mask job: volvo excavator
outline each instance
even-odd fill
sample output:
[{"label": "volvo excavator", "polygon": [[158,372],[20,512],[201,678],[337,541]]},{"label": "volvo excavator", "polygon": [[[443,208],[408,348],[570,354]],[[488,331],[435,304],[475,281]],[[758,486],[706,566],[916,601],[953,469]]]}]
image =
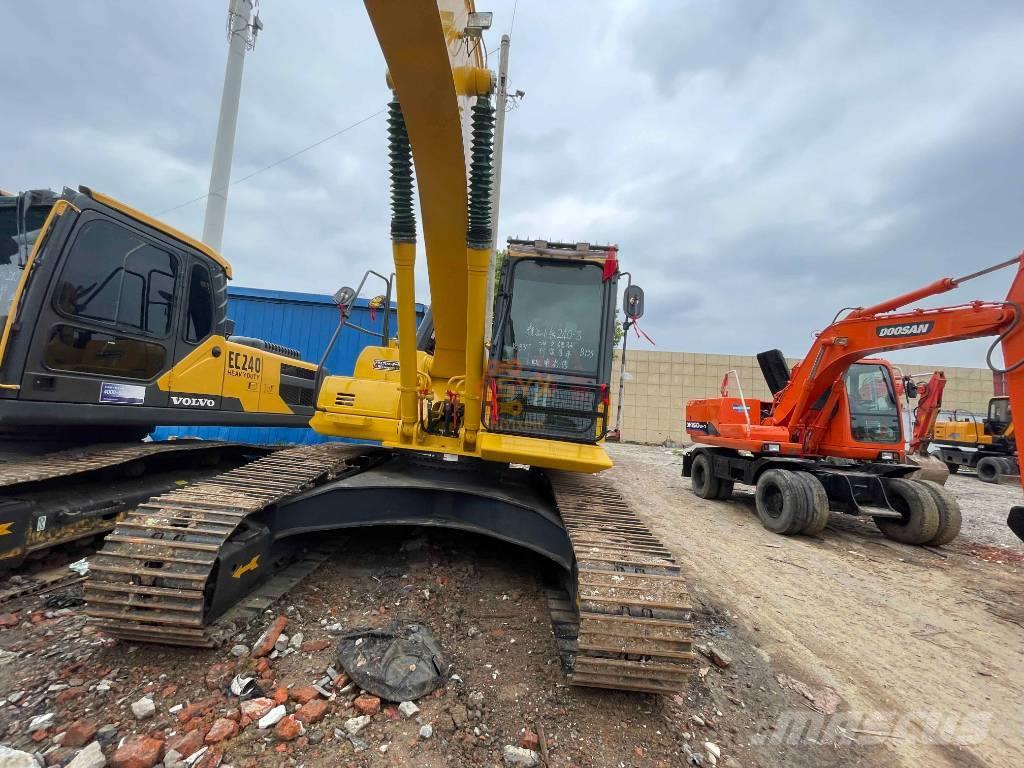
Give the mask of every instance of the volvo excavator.
[{"label": "volvo excavator", "polygon": [[[904,543],[938,545],[949,543],[959,533],[961,518],[956,498],[938,484],[910,477],[920,467],[908,462],[893,369],[887,362],[863,357],[882,352],[995,335],[987,357],[990,368],[995,347],[1001,345],[1011,402],[1018,411],[1024,406],[1024,334],[1020,326],[1024,296],[1024,254],[958,279],[943,278],[919,289],[866,308],[855,309],[820,332],[804,359],[791,372],[778,349],[757,356],[774,397],[771,401],[729,396],[687,402],[686,430],[697,445],[684,458],[683,474],[691,478],[693,491],[703,499],[729,498],[736,482],[756,487],[756,510],[764,527],[779,534],[818,533],[827,525],[830,510],[871,517],[885,536]],[[1002,269],[1014,269],[1006,301],[976,301],[956,306],[898,311],[922,299],[951,291],[969,280]],[[1015,506],[1007,523],[1021,536],[1024,507]]]},{"label": "volvo excavator", "polygon": [[208,476],[219,465],[234,466],[266,453],[263,448],[207,441],[142,442],[157,424],[306,426],[312,414],[317,365],[299,360],[298,352],[263,340],[230,336],[225,284],[232,274],[230,264],[208,246],[108,196],[83,187],[58,194],[44,189],[0,198],[0,528],[0,570],[12,569],[60,544],[91,539],[112,529],[118,515],[185,479]]},{"label": "volvo excavator", "polygon": [[[482,20],[470,1],[364,2],[388,67],[388,149],[391,177],[391,239],[397,289],[398,335],[390,343],[364,348],[351,376],[323,376],[310,425],[320,433],[374,443],[292,448],[150,500],[124,517],[92,562],[86,589],[89,616],[108,634],[128,640],[199,646],[215,645],[231,625],[233,612],[299,550],[304,534],[380,525],[431,526],[467,530],[518,545],[543,556],[561,585],[549,593],[552,620],[565,670],[575,685],[663,693],[679,692],[692,665],[690,603],[679,566],[611,484],[593,475],[612,465],[601,444],[608,430],[609,384],[619,268],[615,245],[512,239],[501,274],[492,327],[485,322],[493,254],[491,207],[494,75],[486,67]],[[418,196],[432,304],[430,324],[416,328],[414,270],[418,255],[415,192]],[[345,289],[335,295],[344,316],[360,289]]]}]

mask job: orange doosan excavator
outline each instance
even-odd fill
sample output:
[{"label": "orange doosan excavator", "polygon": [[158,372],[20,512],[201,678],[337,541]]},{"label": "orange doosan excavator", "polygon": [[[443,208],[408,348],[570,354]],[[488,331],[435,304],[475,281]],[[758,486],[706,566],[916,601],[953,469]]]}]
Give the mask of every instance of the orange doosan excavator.
[{"label": "orange doosan excavator", "polygon": [[[887,362],[867,357],[882,352],[995,335],[986,360],[993,371],[992,353],[1001,344],[1011,405],[1018,412],[1024,412],[1024,330],[1020,327],[1024,297],[1024,253],[1012,259],[960,278],[944,278],[919,289],[866,308],[855,309],[820,332],[805,358],[790,371],[780,350],[758,354],[759,363],[774,397],[771,401],[729,396],[723,385],[722,397],[689,401],[686,407],[686,431],[696,444],[684,457],[683,475],[691,478],[693,491],[704,499],[726,499],[737,482],[756,486],[756,511],[765,528],[781,534],[818,533],[827,525],[829,510],[872,517],[885,536],[909,544],[946,545],[959,534],[961,516],[955,497],[936,483],[912,477],[920,468],[908,460],[893,369]],[[977,301],[949,307],[902,309],[925,298],[949,291],[976,277],[1012,266],[1016,270],[1005,301]],[[1024,505],[1011,510],[1007,524],[1024,539]]]}]

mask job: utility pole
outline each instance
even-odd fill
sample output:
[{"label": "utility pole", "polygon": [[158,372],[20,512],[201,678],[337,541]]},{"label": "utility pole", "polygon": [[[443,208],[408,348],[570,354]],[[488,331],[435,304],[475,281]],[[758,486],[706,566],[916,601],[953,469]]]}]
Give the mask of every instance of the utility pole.
[{"label": "utility pole", "polygon": [[510,37],[506,34],[501,37],[499,65],[497,78],[495,135],[493,159],[494,175],[491,193],[491,217],[493,232],[489,274],[492,276],[488,286],[485,314],[485,328],[486,338],[485,343],[489,345],[493,320],[494,282],[493,276],[495,264],[498,233],[498,220],[500,196],[504,130],[508,92],[507,86]]},{"label": "utility pole", "polygon": [[254,47],[257,35],[263,27],[257,12],[253,20],[253,0],[229,0],[227,27],[229,46],[209,187],[202,238],[204,242],[217,251],[221,250],[226,211],[226,207],[238,113],[245,54]]}]

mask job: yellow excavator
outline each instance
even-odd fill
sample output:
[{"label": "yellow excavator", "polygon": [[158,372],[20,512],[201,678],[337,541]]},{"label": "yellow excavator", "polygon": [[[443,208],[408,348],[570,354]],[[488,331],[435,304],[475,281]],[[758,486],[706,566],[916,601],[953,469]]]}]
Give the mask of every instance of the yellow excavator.
[{"label": "yellow excavator", "polygon": [[[362,351],[352,376],[318,376],[312,427],[322,434],[372,441],[374,445],[330,445],[287,449],[215,477],[154,498],[124,517],[92,562],[86,589],[89,615],[106,633],[129,640],[205,646],[219,642],[244,599],[294,558],[304,534],[377,525],[423,525],[467,530],[519,545],[542,555],[561,585],[548,593],[552,620],[565,671],[574,685],[665,693],[679,692],[692,663],[690,606],[679,565],[611,484],[593,475],[612,465],[600,443],[607,434],[613,334],[619,273],[617,246],[512,239],[500,276],[492,328],[485,323],[493,250],[491,210],[494,75],[487,69],[481,31],[488,25],[470,1],[364,2],[386,61],[389,88],[388,133],[392,208],[391,231],[398,304],[398,338]],[[432,304],[430,321],[416,328],[414,272],[418,249],[414,186],[418,196]],[[371,272],[356,289],[343,288],[335,296],[344,318]]]},{"label": "yellow excavator", "polygon": [[317,364],[300,361],[298,352],[265,340],[233,336],[226,310],[230,265],[208,246],[106,195],[82,187],[59,194],[43,189],[0,198],[0,571],[12,569],[58,545],[92,538],[111,530],[118,515],[184,479],[207,475],[219,465],[233,466],[267,451],[249,446],[205,441],[142,441],[158,425],[306,426],[313,412]]},{"label": "yellow excavator", "polygon": [[1017,449],[1009,396],[997,396],[989,400],[987,415],[983,419],[969,412],[956,410],[940,414],[934,424],[929,444],[953,474],[963,467],[973,468],[978,478],[987,483],[998,483],[1002,477],[1014,478],[1020,474],[1017,456]]}]

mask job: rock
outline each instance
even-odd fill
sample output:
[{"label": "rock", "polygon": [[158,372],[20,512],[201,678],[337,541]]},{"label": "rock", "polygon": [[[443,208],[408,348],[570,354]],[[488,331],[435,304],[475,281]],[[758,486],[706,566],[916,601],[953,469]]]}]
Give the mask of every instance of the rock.
[{"label": "rock", "polygon": [[234,676],[235,664],[234,662],[212,664],[205,676],[206,687],[211,691],[224,691],[230,684]]},{"label": "rock", "polygon": [[222,717],[215,720],[205,738],[205,743],[210,744],[216,744],[220,742],[233,737],[238,734],[239,728],[236,722],[227,718]]},{"label": "rock", "polygon": [[414,703],[410,701],[400,703],[398,710],[403,717],[408,718],[412,718],[420,712],[419,707]]},{"label": "rock", "polygon": [[288,646],[294,650],[299,650],[302,646],[304,642],[304,636],[302,632],[297,632],[293,635],[292,635],[288,642]]},{"label": "rock", "polygon": [[314,745],[318,745],[323,742],[324,736],[323,731],[319,729],[311,729],[308,734],[308,738],[309,744]]},{"label": "rock", "polygon": [[288,716],[279,721],[274,730],[274,737],[281,741],[292,741],[301,735],[303,729],[301,723],[292,716]]},{"label": "rock", "polygon": [[345,731],[351,736],[356,736],[370,724],[371,720],[369,716],[365,715],[351,718],[345,721],[344,726]]},{"label": "rock", "polygon": [[187,758],[199,751],[204,745],[204,734],[199,730],[194,730],[171,737],[167,741],[167,746],[168,750],[177,752],[183,758]]},{"label": "rock", "polygon": [[539,750],[539,738],[538,734],[530,729],[526,729],[524,733],[520,736],[519,745],[521,747],[533,751]]},{"label": "rock", "polygon": [[107,761],[102,751],[101,745],[98,741],[94,741],[86,747],[78,752],[72,760],[68,763],[67,768],[103,768],[107,765]]},{"label": "rock", "polygon": [[158,761],[164,746],[164,742],[155,738],[144,736],[127,740],[117,749],[111,760],[111,768],[152,768]]},{"label": "rock", "polygon": [[288,635],[282,632],[277,638],[274,644],[274,649],[279,652],[282,652],[288,648],[289,641],[290,639]]},{"label": "rock", "polygon": [[730,657],[712,645],[706,646],[698,646],[698,650],[708,658],[718,667],[723,669],[729,667],[732,662]]},{"label": "rock", "polygon": [[30,733],[49,728],[52,724],[55,716],[54,713],[48,713],[34,717],[29,723],[28,730]]},{"label": "rock", "polygon": [[366,694],[357,697],[353,702],[354,707],[361,713],[365,715],[374,715],[380,712],[381,704],[381,698]]},{"label": "rock", "polygon": [[20,622],[19,617],[13,613],[7,613],[3,614],[0,614],[0,628],[12,628],[17,627]]},{"label": "rock", "polygon": [[283,719],[287,713],[285,705],[279,705],[274,707],[261,718],[258,721],[257,727],[261,729],[268,728],[275,725]]},{"label": "rock", "polygon": [[306,724],[313,724],[320,721],[327,714],[329,703],[323,699],[314,699],[301,706],[294,715],[296,719]]},{"label": "rock", "polygon": [[63,766],[74,758],[78,751],[77,749],[62,747],[57,747],[46,750],[42,757],[46,766]]},{"label": "rock", "polygon": [[324,639],[317,639],[302,643],[300,647],[301,651],[305,653],[315,653],[326,649],[331,645],[331,641]]},{"label": "rock", "polygon": [[55,698],[55,702],[58,706],[62,706],[71,701],[78,699],[83,696],[87,695],[88,691],[84,686],[73,687],[60,691]]},{"label": "rock", "polygon": [[25,693],[24,691],[17,691],[7,696],[7,701],[12,704],[16,704],[24,697]]},{"label": "rock", "polygon": [[144,696],[131,704],[131,709],[134,716],[139,720],[144,720],[154,716],[156,709],[153,700]]},{"label": "rock", "polygon": [[68,747],[83,747],[94,739],[97,731],[97,727],[91,723],[83,720],[76,720],[68,726],[64,734],[62,745]]},{"label": "rock", "polygon": [[468,701],[471,706],[475,708],[479,708],[482,706],[484,698],[482,691],[472,691],[468,696]]},{"label": "rock", "polygon": [[464,705],[458,704],[454,704],[449,707],[449,713],[453,723],[456,728],[463,728],[468,724],[469,714],[467,709]]},{"label": "rock", "polygon": [[720,748],[714,742],[704,742],[704,746],[708,763],[712,766],[716,765],[718,760],[721,756]]},{"label": "rock", "polygon": [[252,650],[252,656],[258,658],[268,655],[274,648],[276,642],[288,623],[287,617],[279,615],[271,625],[255,643]]},{"label": "rock", "polygon": [[107,724],[97,729],[96,738],[103,744],[109,743],[117,739],[118,731],[117,727],[112,724]]},{"label": "rock", "polygon": [[38,764],[31,754],[5,746],[0,745],[0,767],[5,768],[38,768]]},{"label": "rock", "polygon": [[301,705],[321,696],[314,686],[300,686],[290,689],[289,694],[292,700]]},{"label": "rock", "polygon": [[242,715],[254,721],[261,719],[276,706],[275,700],[265,697],[259,697],[242,702],[240,706]]},{"label": "rock", "polygon": [[540,754],[534,751],[511,745],[506,745],[502,751],[502,760],[506,766],[522,766],[526,768],[535,768],[540,765]]},{"label": "rock", "polygon": [[433,735],[433,727],[429,724],[425,724],[420,728],[419,735],[420,739],[430,739]]},{"label": "rock", "polygon": [[245,657],[249,652],[249,648],[242,644],[235,644],[231,650],[231,654],[237,658]]},{"label": "rock", "polygon": [[182,768],[185,764],[182,755],[174,749],[170,749],[165,752],[163,760],[164,768]]}]

